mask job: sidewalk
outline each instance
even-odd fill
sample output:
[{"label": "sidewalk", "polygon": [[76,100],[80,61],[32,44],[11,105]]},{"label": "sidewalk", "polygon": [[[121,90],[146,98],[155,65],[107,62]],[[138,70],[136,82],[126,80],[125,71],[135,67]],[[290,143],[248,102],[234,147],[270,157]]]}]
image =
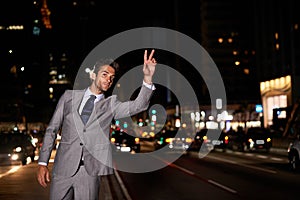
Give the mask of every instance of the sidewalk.
[{"label": "sidewalk", "polygon": [[[42,199],[45,200],[49,199],[49,194],[50,190],[49,186],[46,188],[41,187],[37,181],[36,176],[37,168],[37,164],[35,161],[34,163],[30,163],[24,166],[20,166],[17,171],[9,174],[1,178],[0,179],[0,199],[11,200],[38,200]],[[118,181],[115,174],[113,175],[103,176],[101,180],[99,198],[101,200],[129,200],[124,194]],[[49,165],[49,170],[51,171],[53,165],[51,162]]]},{"label": "sidewalk", "polygon": [[[49,199],[49,194],[50,190],[49,186],[46,188],[41,187],[38,182],[36,176],[37,169],[38,165],[36,161],[23,166],[16,166],[16,171],[8,174],[0,178],[0,199],[11,200],[38,200],[42,199],[45,200]],[[117,172],[115,174],[102,177],[100,185],[99,200],[128,200],[132,199],[125,193],[127,192]],[[52,153],[50,161],[48,166],[51,174],[55,153],[55,149]]]},{"label": "sidewalk", "polygon": [[[37,168],[37,164],[35,163],[30,163],[27,165],[18,167],[17,165],[15,169],[16,171],[9,174],[8,174],[0,179],[0,198],[4,200],[32,200],[45,199],[45,200],[49,199],[49,187],[45,188],[41,187],[37,181],[36,176]],[[49,166],[49,168],[52,167],[53,166]]]}]

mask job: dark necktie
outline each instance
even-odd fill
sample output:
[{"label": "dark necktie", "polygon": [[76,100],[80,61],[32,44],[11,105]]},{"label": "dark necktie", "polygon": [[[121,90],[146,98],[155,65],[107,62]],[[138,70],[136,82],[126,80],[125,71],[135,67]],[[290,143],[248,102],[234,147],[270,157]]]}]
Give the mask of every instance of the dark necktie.
[{"label": "dark necktie", "polygon": [[87,101],[84,106],[81,114],[81,118],[84,124],[86,124],[86,123],[88,120],[93,110],[94,105],[94,101],[96,97],[95,95],[90,95],[90,97]]}]

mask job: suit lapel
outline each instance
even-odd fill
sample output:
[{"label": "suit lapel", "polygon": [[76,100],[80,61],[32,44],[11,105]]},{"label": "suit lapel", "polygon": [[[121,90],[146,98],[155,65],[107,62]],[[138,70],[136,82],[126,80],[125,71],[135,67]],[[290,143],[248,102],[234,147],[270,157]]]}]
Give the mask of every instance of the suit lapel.
[{"label": "suit lapel", "polygon": [[79,112],[79,108],[83,98],[85,91],[86,90],[76,90],[78,91],[73,91],[72,96],[73,101],[72,102],[73,115],[75,122],[78,122],[78,125],[83,125],[83,123],[80,116]]}]

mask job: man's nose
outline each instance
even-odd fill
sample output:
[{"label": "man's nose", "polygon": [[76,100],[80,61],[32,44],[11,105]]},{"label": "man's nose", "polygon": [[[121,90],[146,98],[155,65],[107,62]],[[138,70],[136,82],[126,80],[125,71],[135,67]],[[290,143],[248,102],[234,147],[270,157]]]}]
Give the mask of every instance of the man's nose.
[{"label": "man's nose", "polygon": [[112,82],[112,78],[110,77],[108,77],[107,80],[108,82]]}]

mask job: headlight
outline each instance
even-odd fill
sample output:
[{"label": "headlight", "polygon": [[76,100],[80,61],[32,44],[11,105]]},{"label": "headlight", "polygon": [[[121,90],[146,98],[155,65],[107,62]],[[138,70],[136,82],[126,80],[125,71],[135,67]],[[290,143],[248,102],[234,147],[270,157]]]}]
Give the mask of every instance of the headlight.
[{"label": "headlight", "polygon": [[38,142],[38,138],[33,138],[32,142],[35,146]]},{"label": "headlight", "polygon": [[170,143],[172,139],[170,138],[166,138],[165,141],[166,143]]},{"label": "headlight", "polygon": [[289,153],[293,145],[293,143],[290,143],[288,147],[287,153],[288,151]]},{"label": "headlight", "polygon": [[192,139],[190,138],[186,138],[185,141],[187,143],[191,143],[192,141]]},{"label": "headlight", "polygon": [[19,155],[15,154],[14,153],[11,157],[12,160],[18,160],[19,159]]},{"label": "headlight", "polygon": [[21,147],[17,147],[14,149],[15,150],[13,151],[18,153],[22,151],[22,148]]}]

